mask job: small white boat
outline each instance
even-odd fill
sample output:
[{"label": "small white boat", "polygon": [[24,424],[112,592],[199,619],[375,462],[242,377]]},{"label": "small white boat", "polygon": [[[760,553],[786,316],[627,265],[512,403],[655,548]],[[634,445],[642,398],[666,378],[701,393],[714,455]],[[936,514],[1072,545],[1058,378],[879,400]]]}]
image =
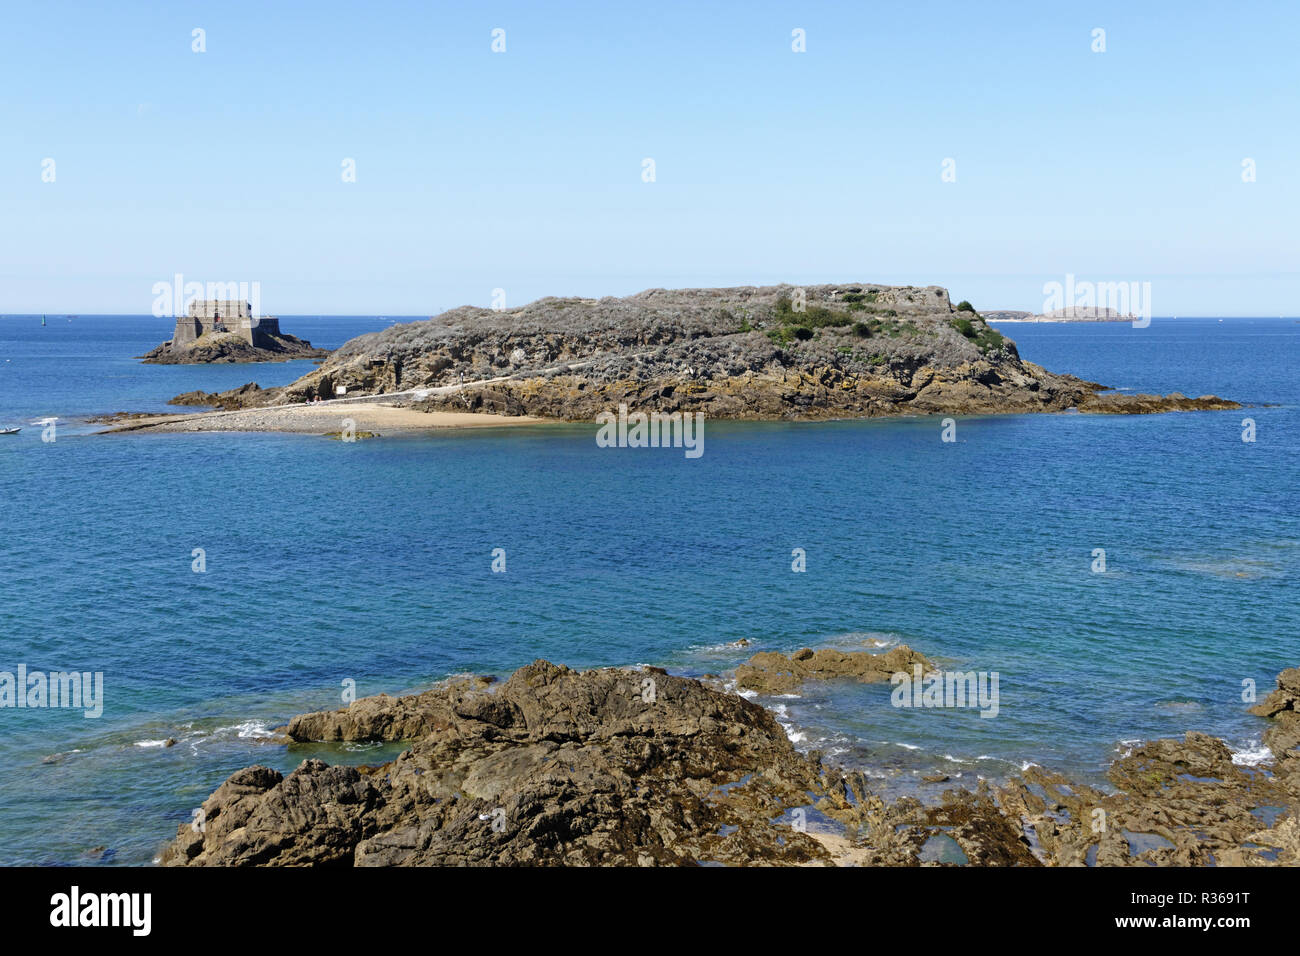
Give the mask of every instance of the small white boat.
[{"label": "small white boat", "polygon": [[0,435],[16,434],[21,431],[21,427],[8,427],[6,428],[0,428]]}]

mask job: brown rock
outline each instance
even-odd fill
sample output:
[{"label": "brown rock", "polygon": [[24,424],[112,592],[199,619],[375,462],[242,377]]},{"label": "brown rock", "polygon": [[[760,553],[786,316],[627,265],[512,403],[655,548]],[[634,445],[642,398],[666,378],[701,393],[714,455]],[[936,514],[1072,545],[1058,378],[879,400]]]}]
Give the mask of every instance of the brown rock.
[{"label": "brown rock", "polygon": [[[1033,765],[996,787],[983,780],[972,792],[950,787],[934,805],[908,797],[889,803],[871,792],[863,772],[834,769],[796,751],[770,713],[744,699],[656,669],[577,672],[538,660],[495,688],[476,680],[456,681],[417,696],[369,698],[341,711],[294,720],[300,733],[313,726],[337,739],[380,739],[402,727],[425,734],[397,759],[379,768],[330,767],[318,759],[305,761],[287,777],[263,766],[236,772],[205,801],[194,824],[183,824],[162,856],[166,865],[688,864],[713,861],[736,864],[980,865],[1071,866],[1300,865],[1300,774],[1286,774],[1284,762],[1243,770],[1225,743],[1202,733],[1144,743],[1113,762],[1108,776],[1116,789],[1107,793]],[[762,679],[805,673],[865,677],[923,657],[901,646],[889,667],[861,659],[889,657],[802,649],[792,657],[757,654],[748,666]],[[1258,705],[1276,718],[1292,715],[1300,670],[1279,677],[1280,696]],[[813,826],[806,813],[810,804],[831,824]]]},{"label": "brown rock", "polygon": [[366,865],[488,864],[680,864],[708,860],[800,863],[827,859],[820,842],[788,826],[771,823],[818,786],[818,765],[797,753],[769,712],[747,701],[659,671],[598,670],[581,673],[538,660],[492,691],[463,681],[407,698],[367,698],[331,715],[311,715],[293,720],[289,732],[299,739],[314,729],[334,739],[389,739],[401,729],[423,736],[393,762],[369,773],[308,760],[285,779],[263,767],[237,772],[204,803],[205,831],[183,824],[163,857],[169,865],[227,865],[353,862]]},{"label": "brown rock", "polygon": [[896,672],[912,673],[915,665],[920,665],[924,674],[933,671],[934,667],[928,659],[903,644],[881,654],[854,651],[848,652],[831,649],[800,649],[789,657],[775,652],[760,652],[738,667],[736,674],[738,686],[766,694],[789,693],[807,680],[825,680],[841,678],[851,678],[863,683],[887,682]]}]

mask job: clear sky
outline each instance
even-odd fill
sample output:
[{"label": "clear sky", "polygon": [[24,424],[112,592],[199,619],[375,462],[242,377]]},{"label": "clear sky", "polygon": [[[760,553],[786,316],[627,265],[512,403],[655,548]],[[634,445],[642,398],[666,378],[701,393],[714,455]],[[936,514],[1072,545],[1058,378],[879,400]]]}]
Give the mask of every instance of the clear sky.
[{"label": "clear sky", "polygon": [[[149,313],[155,284],[181,272],[188,281],[258,281],[265,313],[421,315],[468,303],[489,306],[498,287],[511,307],[544,295],[621,295],[652,287],[867,281],[940,284],[983,309],[1041,309],[1047,281],[1150,281],[1155,315],[1296,315],[1300,278],[1300,75],[1298,2],[1061,2],[619,3],[85,2],[8,3],[0,37],[0,312]],[[806,53],[792,52],[794,29],[806,31]],[[495,28],[505,29],[505,53],[492,52]],[[1256,182],[1243,182],[1243,159],[1254,160]],[[1093,52],[1095,27],[1105,29],[1105,52]],[[643,182],[644,159],[654,159],[655,182]],[[355,182],[343,182],[344,160],[355,160]],[[944,159],[954,160],[955,182],[943,182]],[[195,28],[203,29],[206,52],[193,52]]]}]

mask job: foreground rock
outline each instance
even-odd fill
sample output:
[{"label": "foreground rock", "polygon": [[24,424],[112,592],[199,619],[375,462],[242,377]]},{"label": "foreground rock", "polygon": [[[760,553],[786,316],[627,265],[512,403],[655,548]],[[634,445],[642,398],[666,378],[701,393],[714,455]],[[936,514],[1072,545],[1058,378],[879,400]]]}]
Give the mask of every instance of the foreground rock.
[{"label": "foreground rock", "polygon": [[[575,671],[538,660],[495,688],[489,679],[460,680],[416,696],[363,698],[344,710],[305,715],[292,721],[288,733],[296,740],[388,740],[415,737],[410,749],[382,767],[352,769],[309,759],[287,776],[260,765],[233,773],[203,804],[203,828],[184,823],[161,857],[165,865],[401,865],[530,864],[564,865],[748,864],[1203,865],[1300,865],[1300,775],[1285,764],[1238,768],[1224,742],[1195,732],[1135,748],[1114,762],[1109,774],[1116,791],[1105,793],[1034,766],[996,786],[983,780],[974,791],[949,789],[936,805],[905,797],[889,804],[872,792],[865,774],[823,765],[817,754],[798,754],[770,713],[755,704],[658,669]],[[1263,706],[1275,718],[1294,713],[1299,669],[1279,677],[1279,693]]]},{"label": "foreground rock", "polygon": [[862,683],[887,682],[895,673],[904,672],[911,676],[915,666],[920,666],[924,675],[935,669],[929,660],[906,645],[901,645],[881,654],[862,652],[846,652],[833,649],[801,649],[789,657],[775,652],[760,652],[737,668],[736,679],[738,687],[766,694],[779,694],[793,691],[806,681],[850,678]]},{"label": "foreground rock", "polygon": [[307,761],[287,777],[258,766],[235,774],[204,803],[206,833],[183,824],[163,860],[167,864],[253,864],[354,863],[361,865],[472,864],[677,864],[708,860],[800,863],[826,856],[817,840],[768,823],[818,785],[818,767],[794,751],[778,723],[761,706],[658,671],[601,670],[579,673],[539,660],[519,670],[495,692],[474,682],[462,682],[411,698],[357,701],[347,713],[301,717],[290,726],[290,735],[369,740],[410,733],[421,738],[395,761],[371,772]]},{"label": "foreground rock", "polygon": [[1245,768],[1233,764],[1231,751],[1222,740],[1191,731],[1182,739],[1157,740],[1136,748],[1115,762],[1107,775],[1119,792],[1107,795],[1036,767],[997,794],[1003,810],[1023,817],[1047,857],[1060,865],[1146,865],[1181,866],[1296,865],[1300,860],[1300,778],[1272,773],[1273,767]]},{"label": "foreground rock", "polygon": [[313,347],[310,342],[286,333],[260,335],[256,347],[236,332],[210,332],[186,344],[177,346],[171,341],[165,342],[139,357],[147,364],[207,364],[277,362],[299,359],[324,358],[330,354],[328,350]]},{"label": "foreground rock", "polygon": [[[332,397],[343,387],[349,395],[387,395],[414,407],[588,421],[625,403],[632,411],[697,412],[723,419],[816,419],[897,415],[1061,411],[1079,406],[1104,388],[1068,375],[1054,374],[1020,358],[1015,345],[964,304],[955,310],[943,288],[847,283],[806,287],[782,286],[647,291],[624,298],[546,298],[522,307],[498,311],[463,306],[424,322],[399,325],[346,342],[318,369],[277,391],[270,401],[287,404]],[[1159,411],[1130,402],[1106,407],[1110,411]]]}]

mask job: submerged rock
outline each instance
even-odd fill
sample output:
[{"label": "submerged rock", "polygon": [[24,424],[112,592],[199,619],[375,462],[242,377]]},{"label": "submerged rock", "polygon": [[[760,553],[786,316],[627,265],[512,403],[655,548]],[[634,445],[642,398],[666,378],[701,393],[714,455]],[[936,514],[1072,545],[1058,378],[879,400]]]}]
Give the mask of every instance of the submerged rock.
[{"label": "submerged rock", "polygon": [[915,666],[919,664],[925,674],[936,669],[925,656],[905,645],[900,645],[880,654],[856,651],[846,652],[833,649],[801,649],[789,657],[775,652],[760,652],[738,667],[736,674],[738,687],[766,694],[789,693],[805,681],[851,678],[863,683],[887,682],[895,673],[904,672],[911,676]]},{"label": "submerged rock", "polygon": [[1228,410],[1241,408],[1241,404],[1211,395],[1204,395],[1193,399],[1176,392],[1165,396],[1149,394],[1127,394],[1115,392],[1103,392],[1088,395],[1077,405],[1080,412],[1099,414],[1147,414],[1180,411]]}]

